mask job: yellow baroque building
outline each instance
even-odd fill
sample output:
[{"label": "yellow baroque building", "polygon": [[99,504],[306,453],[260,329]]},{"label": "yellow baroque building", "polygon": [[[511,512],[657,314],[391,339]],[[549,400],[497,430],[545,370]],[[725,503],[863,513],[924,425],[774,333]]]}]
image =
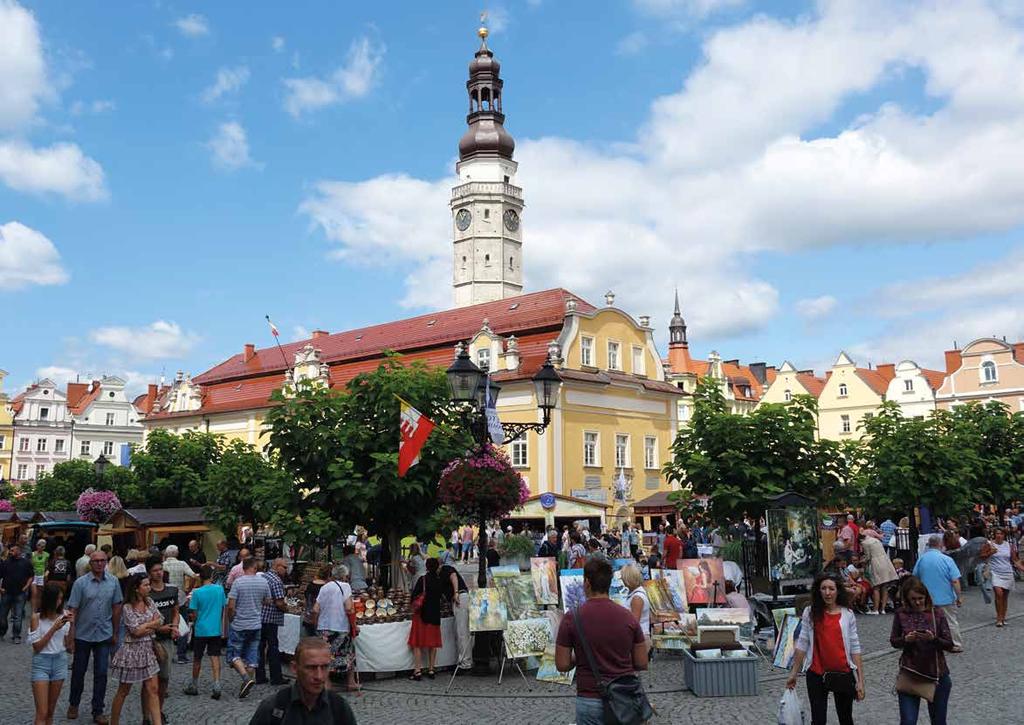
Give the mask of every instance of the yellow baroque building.
[{"label": "yellow baroque building", "polygon": [[11,475],[11,465],[14,449],[14,436],[13,415],[8,397],[3,391],[3,382],[8,372],[0,370],[0,480],[9,482]]}]

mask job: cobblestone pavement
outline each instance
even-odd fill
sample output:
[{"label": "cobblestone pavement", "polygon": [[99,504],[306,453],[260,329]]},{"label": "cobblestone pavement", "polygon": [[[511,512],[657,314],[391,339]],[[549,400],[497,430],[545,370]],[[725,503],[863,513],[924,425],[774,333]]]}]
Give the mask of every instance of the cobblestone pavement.
[{"label": "cobblestone pavement", "polygon": [[[363,694],[349,698],[361,725],[369,723],[433,724],[451,722],[513,722],[523,725],[562,725],[573,722],[574,689],[523,680],[517,671],[507,671],[500,687],[495,678],[458,677],[449,697],[442,694],[449,678],[441,674],[433,681],[411,682],[401,677],[365,682]],[[1024,658],[1018,656],[1024,639],[1024,589],[1012,593],[1007,628],[993,627],[993,608],[983,604],[979,590],[970,590],[961,614],[967,652],[948,656],[954,684],[948,722],[976,725],[1022,722],[1022,710],[1016,685],[1024,676]],[[656,658],[649,673],[644,675],[657,713],[654,724],[772,723],[786,675],[762,664],[759,696],[739,698],[697,698],[684,689],[680,658],[666,655]],[[898,658],[887,642],[892,617],[861,617],[857,619],[864,649],[868,698],[854,708],[856,721],[878,725],[899,722],[892,686]],[[258,686],[246,701],[237,701],[238,676],[227,674],[225,696],[219,701],[210,700],[209,666],[205,667],[200,697],[188,697],[179,692],[191,666],[173,665],[171,689],[165,710],[170,723],[192,725],[246,723],[260,700],[271,692],[270,686]],[[31,649],[27,644],[13,645],[9,639],[0,643],[0,725],[22,725],[32,722],[32,698],[29,683]],[[136,687],[129,697],[123,723],[140,723],[139,700]],[[62,690],[56,722],[65,724],[69,679]],[[87,722],[91,677],[89,673],[79,723]],[[108,687],[108,713],[114,687]],[[928,722],[922,711],[921,722]]]}]

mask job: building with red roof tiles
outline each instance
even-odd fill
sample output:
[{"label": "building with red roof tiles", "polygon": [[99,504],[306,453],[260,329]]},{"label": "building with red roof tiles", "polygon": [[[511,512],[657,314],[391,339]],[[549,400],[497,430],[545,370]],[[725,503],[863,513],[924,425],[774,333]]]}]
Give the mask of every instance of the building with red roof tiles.
[{"label": "building with red roof tiles", "polygon": [[33,481],[42,473],[51,471],[55,464],[69,459],[71,448],[72,418],[67,403],[67,396],[51,379],[44,379],[31,385],[12,400],[11,405],[14,415],[14,428],[15,444],[11,466],[13,482]]},{"label": "building with red roof tiles", "polygon": [[841,352],[827,375],[826,381],[818,397],[819,411],[819,437],[837,440],[858,439],[863,435],[861,426],[864,419],[873,415],[885,400],[890,381],[895,378],[895,364],[880,365],[875,368],[859,368],[846,352]]},{"label": "building with red roof tiles", "polygon": [[[905,360],[893,366],[893,376],[888,382],[885,398],[898,404],[904,416],[908,418],[927,417],[936,409],[936,393],[941,387],[945,379],[945,372],[923,368],[913,361]],[[887,366],[879,366],[878,370],[887,369]]]},{"label": "building with red roof tiles", "polygon": [[668,355],[665,361],[667,379],[678,387],[684,394],[678,402],[679,425],[684,425],[692,413],[694,392],[700,379],[708,377],[718,380],[731,412],[745,415],[754,409],[776,376],[776,369],[763,363],[741,364],[738,359],[723,361],[717,352],[712,351],[707,360],[694,359],[690,354],[685,321],[681,314],[678,292],[675,297],[675,305],[669,328],[670,338]]},{"label": "building with red roof tiles", "polygon": [[936,392],[936,403],[939,408],[947,410],[962,404],[973,402],[999,401],[1008,405],[1011,412],[1024,411],[1024,342],[1009,343],[1004,339],[982,338],[973,341],[961,349],[956,348],[945,352],[946,368],[944,381]]},{"label": "building with red roof tiles", "polygon": [[801,395],[808,395],[818,399],[826,383],[826,379],[816,376],[812,370],[798,370],[790,361],[785,361],[779,368],[773,380],[766,390],[761,399],[760,403],[788,403],[796,396]]}]

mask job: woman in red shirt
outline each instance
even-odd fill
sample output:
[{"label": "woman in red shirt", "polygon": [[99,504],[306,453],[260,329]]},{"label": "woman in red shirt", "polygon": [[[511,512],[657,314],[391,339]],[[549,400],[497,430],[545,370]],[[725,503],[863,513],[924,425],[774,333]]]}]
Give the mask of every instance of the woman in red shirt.
[{"label": "woman in red shirt", "polygon": [[664,541],[664,568],[673,570],[677,568],[677,563],[682,551],[682,543],[676,534],[676,530],[670,529]]},{"label": "woman in red shirt", "polygon": [[808,697],[812,716],[812,725],[825,725],[827,718],[828,693],[833,692],[836,712],[840,725],[853,725],[852,709],[854,699],[862,700],[865,694],[860,642],[854,613],[848,608],[846,591],[834,577],[823,573],[816,576],[813,584],[811,605],[803,613],[800,631],[796,644],[791,674],[785,686],[790,689],[795,688],[799,672],[806,672]]}]

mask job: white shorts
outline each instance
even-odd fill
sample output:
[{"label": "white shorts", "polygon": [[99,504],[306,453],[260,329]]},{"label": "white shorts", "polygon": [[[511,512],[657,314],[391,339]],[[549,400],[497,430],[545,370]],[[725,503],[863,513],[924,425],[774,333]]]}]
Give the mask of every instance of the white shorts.
[{"label": "white shorts", "polygon": [[33,579],[33,584],[37,586],[43,586],[44,584],[44,576],[34,576]]}]

